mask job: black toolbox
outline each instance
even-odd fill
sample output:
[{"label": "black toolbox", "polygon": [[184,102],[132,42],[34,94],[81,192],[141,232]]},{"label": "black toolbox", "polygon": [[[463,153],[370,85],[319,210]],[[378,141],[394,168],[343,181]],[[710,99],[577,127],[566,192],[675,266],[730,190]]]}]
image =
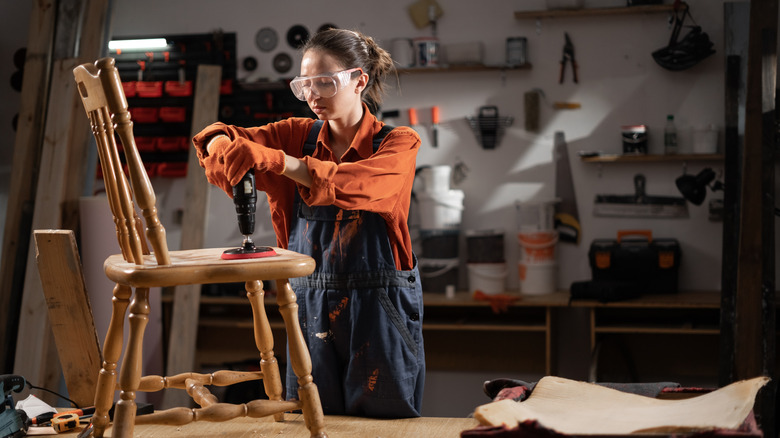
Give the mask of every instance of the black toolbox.
[{"label": "black toolbox", "polygon": [[653,238],[651,230],[622,230],[617,233],[617,239],[594,239],[589,250],[589,259],[593,282],[606,282],[614,284],[628,284],[635,288],[638,294],[669,294],[678,292],[678,274],[681,256],[681,252],[678,240],[671,238]]}]

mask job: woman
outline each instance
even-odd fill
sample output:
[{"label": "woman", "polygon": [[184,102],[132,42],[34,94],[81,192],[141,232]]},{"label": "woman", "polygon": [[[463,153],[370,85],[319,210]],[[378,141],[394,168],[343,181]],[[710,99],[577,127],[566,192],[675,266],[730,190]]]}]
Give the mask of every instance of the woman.
[{"label": "woman", "polygon": [[[388,130],[369,110],[369,106],[381,103],[384,79],[395,69],[390,55],[371,38],[353,30],[333,29],[316,33],[302,49],[301,75],[289,84],[297,99],[305,100],[318,119],[292,118],[259,127],[243,128],[217,123],[197,134],[193,140],[209,181],[232,196],[232,187],[251,169],[255,171],[257,188],[267,193],[278,246],[312,256],[316,261],[316,271],[309,277],[290,280],[298,298],[300,322],[312,358],[313,372],[325,413],[381,417],[412,417],[420,415],[425,369],[421,324],[423,308],[420,279],[407,224],[417,153],[421,140],[415,131],[405,126]],[[288,398],[297,399],[297,380],[288,363],[286,388]]]}]

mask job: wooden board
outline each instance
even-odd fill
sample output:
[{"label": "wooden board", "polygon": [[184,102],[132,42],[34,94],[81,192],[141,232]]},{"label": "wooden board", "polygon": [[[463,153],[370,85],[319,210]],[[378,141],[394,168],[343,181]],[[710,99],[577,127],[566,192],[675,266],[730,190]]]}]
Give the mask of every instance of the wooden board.
[{"label": "wooden board", "polygon": [[0,322],[0,365],[7,369],[13,366],[14,347],[24,275],[24,263],[27,258],[30,228],[29,223],[32,217],[32,205],[34,201],[36,172],[43,135],[43,126],[46,109],[49,79],[49,64],[55,25],[56,9],[54,0],[43,0],[34,3],[30,20],[23,82],[21,94],[19,118],[14,146],[14,152],[7,206],[0,271]]},{"label": "wooden board", "polygon": [[[76,85],[72,78],[72,70],[77,64],[75,59],[54,62],[52,69],[52,81],[54,85],[50,94],[46,122],[45,139],[40,162],[40,170],[35,197],[36,203],[31,225],[32,230],[59,228],[61,216],[59,208],[64,197],[63,190],[70,171],[63,163],[67,163],[69,154],[68,142],[73,102],[76,97]],[[58,388],[59,376],[47,355],[53,341],[48,320],[41,280],[34,258],[34,242],[30,240],[27,260],[15,357],[14,373],[24,376],[35,385],[50,388]]]},{"label": "wooden board", "polygon": [[100,348],[82,270],[81,261],[73,232],[69,230],[35,230],[34,237],[37,252],[36,258],[48,312],[48,317],[53,331],[60,363],[70,398],[80,406],[91,406],[94,402],[94,396],[97,378],[101,365]]},{"label": "wooden board", "polygon": [[[177,341],[168,343],[166,374],[173,375],[183,372],[192,371],[194,366],[200,295],[200,285],[177,286],[174,291],[174,302],[171,320],[170,338]],[[189,249],[200,248],[204,245],[206,221],[208,214],[209,184],[202,169],[199,165],[193,146],[189,155],[186,181],[187,185],[182,223],[182,235],[181,249]],[[194,98],[191,137],[218,119],[219,90],[222,71],[221,66],[202,65],[198,67]],[[162,403],[164,409],[189,403],[189,397],[184,391],[166,391]]]}]

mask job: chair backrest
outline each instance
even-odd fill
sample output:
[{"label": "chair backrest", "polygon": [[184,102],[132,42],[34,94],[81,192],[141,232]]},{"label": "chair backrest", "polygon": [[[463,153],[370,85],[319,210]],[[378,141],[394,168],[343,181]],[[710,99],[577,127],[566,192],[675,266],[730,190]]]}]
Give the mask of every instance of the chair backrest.
[{"label": "chair backrest", "polygon": [[[169,265],[170,261],[165,230],[158,218],[156,206],[156,197],[137,148],[132,130],[133,125],[119,74],[113,58],[101,58],[93,64],[82,64],[73,70],[78,89],[95,138],[106,192],[116,227],[119,244],[125,260],[137,264],[144,264],[143,254],[149,254],[144,235],[139,231],[142,227],[133,202],[134,198],[146,221],[146,235],[151,245],[158,265]],[[130,185],[124,172],[120,151],[124,156],[130,180]],[[118,136],[120,143],[115,140]]]}]

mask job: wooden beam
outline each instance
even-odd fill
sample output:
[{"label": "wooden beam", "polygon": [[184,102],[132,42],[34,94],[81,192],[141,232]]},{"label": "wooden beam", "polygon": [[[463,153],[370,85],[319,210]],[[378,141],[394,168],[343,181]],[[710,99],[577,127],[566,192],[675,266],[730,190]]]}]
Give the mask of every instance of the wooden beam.
[{"label": "wooden beam", "polygon": [[102,361],[99,344],[82,270],[82,266],[73,230],[35,230],[34,235],[36,250],[36,258],[48,312],[48,318],[54,334],[60,365],[62,370],[70,399],[80,406],[93,406],[96,384]]},{"label": "wooden beam", "polygon": [[[75,82],[72,77],[72,70],[77,65],[76,60],[55,61],[52,71],[52,86],[49,100],[44,145],[40,162],[40,169],[35,198],[35,208],[30,226],[33,230],[58,228],[61,216],[60,207],[64,195],[63,190],[70,171],[66,165],[70,152],[68,144],[73,104],[77,96]],[[31,239],[28,253],[31,260],[27,260],[16,348],[14,373],[23,375],[39,387],[56,388],[59,383],[59,371],[47,355],[53,339],[47,317],[46,305],[40,277],[34,262],[35,250]]]},{"label": "wooden beam", "polygon": [[0,270],[0,318],[4,323],[0,325],[0,364],[7,373],[13,368],[24,275],[30,239],[31,223],[39,162],[43,136],[49,84],[51,54],[53,45],[56,11],[55,0],[34,1],[30,21],[19,117],[14,147],[2,251]]},{"label": "wooden beam", "polygon": [[[201,285],[188,285],[175,287],[169,339],[176,341],[169,342],[166,370],[166,375],[173,375],[194,370]],[[191,249],[200,248],[204,245],[210,186],[200,165],[193,147],[189,154],[186,182],[185,207],[182,222],[181,249]],[[210,124],[217,121],[219,105],[219,91],[222,73],[221,66],[199,65],[194,96],[191,137]],[[163,409],[184,405],[192,401],[184,391],[166,391],[162,403]]]},{"label": "wooden beam", "polygon": [[[775,374],[775,334],[774,237],[774,165],[773,152],[775,147],[776,125],[775,104],[776,82],[778,5],[776,0],[752,0],[750,4],[750,16],[744,146],[740,203],[740,213],[735,330],[735,379]],[[766,436],[776,436],[775,425],[776,383],[774,378],[761,392],[757,398],[755,409],[757,420]]]}]

